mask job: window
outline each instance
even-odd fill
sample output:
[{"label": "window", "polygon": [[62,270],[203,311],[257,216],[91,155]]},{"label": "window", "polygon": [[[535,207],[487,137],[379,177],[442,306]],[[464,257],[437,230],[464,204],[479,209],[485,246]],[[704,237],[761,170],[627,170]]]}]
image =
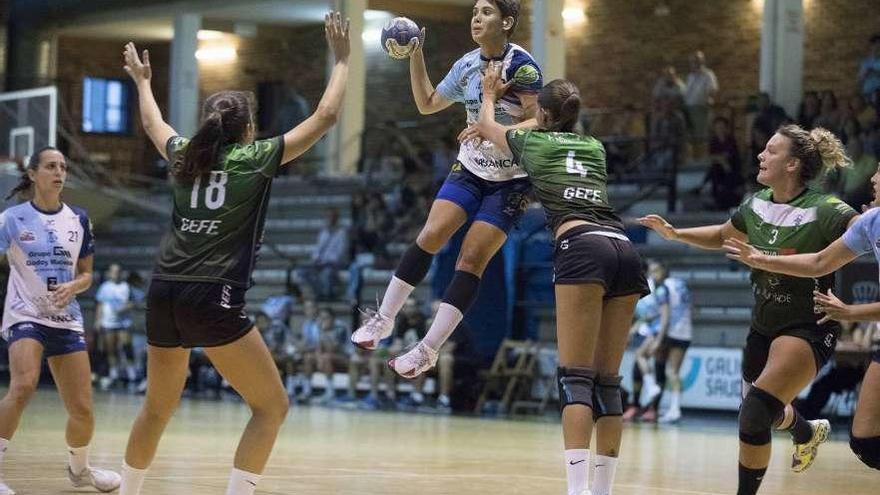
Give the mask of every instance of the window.
[{"label": "window", "polygon": [[83,85],[82,120],[82,131],[92,133],[129,134],[129,86],[121,80],[86,77]]}]

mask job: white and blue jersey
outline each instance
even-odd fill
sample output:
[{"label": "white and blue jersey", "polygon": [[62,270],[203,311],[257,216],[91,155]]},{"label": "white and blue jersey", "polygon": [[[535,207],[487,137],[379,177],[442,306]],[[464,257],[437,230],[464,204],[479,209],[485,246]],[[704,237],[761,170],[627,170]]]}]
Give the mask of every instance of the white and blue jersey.
[{"label": "white and blue jersey", "polygon": [[672,277],[669,277],[664,280],[662,287],[658,289],[657,296],[663,303],[668,304],[669,310],[669,324],[666,336],[673,339],[684,341],[688,341],[692,340],[692,330],[691,299],[688,287],[684,280]]},{"label": "white and blue jersey", "polygon": [[[475,124],[478,120],[482,97],[482,76],[490,61],[502,63],[502,81],[514,81],[509,90],[496,105],[495,110],[496,121],[502,125],[508,126],[516,124],[524,120],[522,102],[519,95],[529,93],[536,94],[543,86],[542,75],[538,65],[530,54],[518,45],[509,43],[501,57],[489,60],[480,54],[480,49],[476,49],[466,54],[454,64],[449,72],[436,88],[437,93],[449,101],[465,104],[468,125]],[[490,141],[470,140],[461,144],[457,159],[471,172],[484,180],[497,182],[526,177],[526,171],[513,161],[513,157],[500,151]]]},{"label": "white and blue jersey", "polygon": [[83,316],[78,302],[74,298],[67,307],[56,307],[50,297],[50,293],[57,285],[72,281],[76,277],[77,260],[93,255],[94,244],[89,220],[84,210],[66,205],[55,213],[40,211],[30,201],[7,209],[0,216],[0,251],[5,252],[10,268],[10,275],[2,322],[2,335],[7,339],[9,327],[19,323],[28,322],[52,328],[83,332]]},{"label": "white and blue jersey", "polygon": [[[844,244],[854,253],[858,255],[865,254],[871,252],[874,254],[876,260],[880,263],[880,208],[875,207],[862,214],[846,231],[842,237]],[[872,353],[872,357],[873,361],[880,363],[880,347],[873,346]]]}]

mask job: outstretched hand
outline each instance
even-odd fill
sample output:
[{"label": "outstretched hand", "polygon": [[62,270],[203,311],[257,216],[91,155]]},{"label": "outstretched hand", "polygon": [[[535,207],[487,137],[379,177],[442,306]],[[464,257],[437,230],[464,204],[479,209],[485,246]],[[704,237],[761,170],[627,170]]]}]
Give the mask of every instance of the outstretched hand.
[{"label": "outstretched hand", "polygon": [[477,125],[469,125],[459,133],[457,140],[461,143],[474,139],[482,139],[482,136],[479,131]]},{"label": "outstretched hand", "polygon": [[125,45],[123,53],[125,64],[124,69],[135,83],[150,82],[152,75],[148,49],[143,51],[143,60],[139,56],[137,50],[133,42],[130,42]]},{"label": "outstretched hand", "polygon": [[325,35],[328,45],[332,51],[337,62],[344,61],[348,59],[350,52],[350,19],[343,20],[341,13],[337,11],[325,14]]},{"label": "outstretched hand", "polygon": [[666,240],[677,240],[678,235],[676,229],[667,221],[659,215],[652,214],[639,218],[638,221],[640,224],[653,230]]},{"label": "outstretched hand", "polygon": [[726,252],[726,256],[730,259],[740,262],[752,268],[762,269],[767,256],[751,245],[737,238],[727,238],[723,244],[723,248]]},{"label": "outstretched hand", "polygon": [[814,302],[816,311],[820,313],[824,313],[824,315],[818,322],[818,324],[823,324],[831,320],[847,320],[849,313],[849,306],[842,302],[833,293],[829,288],[826,295],[819,291],[814,291]]}]

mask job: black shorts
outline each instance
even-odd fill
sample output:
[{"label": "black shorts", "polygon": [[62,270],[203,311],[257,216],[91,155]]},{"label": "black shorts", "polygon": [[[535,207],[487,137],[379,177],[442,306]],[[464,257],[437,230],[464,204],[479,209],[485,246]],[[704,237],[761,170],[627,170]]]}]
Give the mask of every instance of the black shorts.
[{"label": "black shorts", "polygon": [[253,327],[253,323],[245,312],[245,289],[222,284],[212,283],[153,280],[150,285],[147,297],[146,322],[147,341],[151,345],[159,347],[214,347],[230,343],[242,337]]},{"label": "black shorts", "polygon": [[618,230],[590,225],[580,225],[567,231],[557,239],[554,255],[554,283],[569,285],[594,283],[602,285],[605,289],[605,298],[617,297],[635,294],[642,296],[649,294],[650,290],[643,272],[641,258],[631,242]]},{"label": "black shorts", "polygon": [[689,347],[691,345],[691,341],[672,338],[665,335],[661,342],[661,346],[667,348],[677,348],[686,351]]},{"label": "black shorts", "polygon": [[830,360],[833,355],[840,332],[839,327],[829,329],[814,328],[810,329],[795,329],[785,330],[773,337],[767,336],[752,329],[747,337],[742,364],[742,375],[744,380],[749,383],[756,381],[765,367],[768,357],[771,343],[777,336],[792,336],[800,338],[808,342],[812,348],[817,372]]}]

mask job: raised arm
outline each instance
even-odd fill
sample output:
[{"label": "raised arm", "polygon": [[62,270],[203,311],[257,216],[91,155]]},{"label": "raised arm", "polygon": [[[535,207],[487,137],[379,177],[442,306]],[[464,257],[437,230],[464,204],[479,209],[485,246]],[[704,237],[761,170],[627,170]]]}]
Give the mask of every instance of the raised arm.
[{"label": "raised arm", "polygon": [[667,240],[676,241],[704,249],[711,250],[721,250],[725,240],[731,238],[747,240],[746,234],[736,229],[730,220],[722,224],[680,229],[675,228],[667,221],[659,215],[648,215],[638,219],[639,223],[653,230]]},{"label": "raised arm", "polygon": [[409,42],[413,46],[413,50],[410,56],[410,72],[412,91],[415,102],[420,114],[425,115],[436,113],[449,107],[453,102],[445,98],[438,93],[429,78],[424,58],[423,49],[425,34],[425,30],[423,27],[422,34],[419,38],[414,38]]},{"label": "raised arm", "polygon": [[301,123],[284,134],[284,151],[281,164],[285,164],[309,150],[314,144],[328,132],[337,121],[342,104],[349,69],[350,37],[349,31],[350,25],[348,20],[343,21],[340,12],[330,12],[325,17],[325,34],[328,46],[333,51],[335,62],[325,91],[314,113]]},{"label": "raised arm", "polygon": [[136,48],[133,42],[129,42],[124,48],[123,55],[125,63],[124,69],[133,80],[138,92],[139,105],[142,125],[146,133],[161,156],[167,160],[166,151],[166,146],[169,139],[178,133],[165,121],[152,93],[151,82],[152,73],[148,50],[143,50],[143,61],[139,56]]},{"label": "raised arm", "polygon": [[500,124],[495,120],[495,103],[501,98],[512,82],[503,83],[501,79],[501,64],[492,63],[487,68],[482,80],[482,87],[483,95],[478,122],[475,126],[475,131],[485,139],[491,142],[500,150],[509,155],[511,151],[506,136],[507,131],[511,129]]},{"label": "raised arm", "polygon": [[754,247],[739,239],[727,239],[723,245],[728,257],[756,269],[800,277],[820,277],[832,273],[855,259],[858,255],[849,249],[841,237],[820,252],[781,256],[764,254]]}]

